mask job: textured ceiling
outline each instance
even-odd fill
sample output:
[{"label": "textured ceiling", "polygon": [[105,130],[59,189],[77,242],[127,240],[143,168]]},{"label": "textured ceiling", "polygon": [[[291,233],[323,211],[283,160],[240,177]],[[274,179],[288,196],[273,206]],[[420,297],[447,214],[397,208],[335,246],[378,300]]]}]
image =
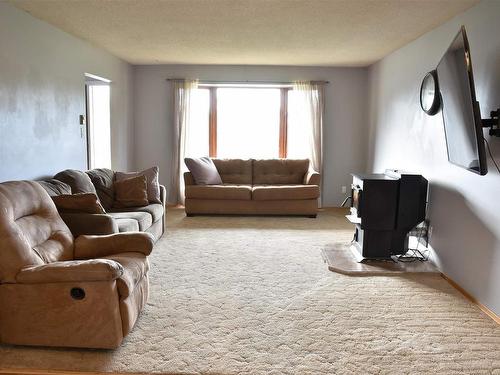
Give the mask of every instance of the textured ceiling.
[{"label": "textured ceiling", "polygon": [[364,66],[374,62],[477,3],[479,0],[11,0],[14,5],[55,26],[105,49],[117,56],[133,64],[242,64],[340,66]]}]

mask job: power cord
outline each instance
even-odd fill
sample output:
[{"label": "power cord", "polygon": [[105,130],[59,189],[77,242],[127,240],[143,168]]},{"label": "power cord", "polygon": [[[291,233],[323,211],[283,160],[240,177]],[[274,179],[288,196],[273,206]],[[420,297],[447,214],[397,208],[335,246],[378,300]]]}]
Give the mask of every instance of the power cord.
[{"label": "power cord", "polygon": [[486,139],[486,138],[483,137],[484,140],[487,146],[487,148],[489,155],[497,170],[500,174],[500,169],[497,163],[492,154],[489,143]]}]

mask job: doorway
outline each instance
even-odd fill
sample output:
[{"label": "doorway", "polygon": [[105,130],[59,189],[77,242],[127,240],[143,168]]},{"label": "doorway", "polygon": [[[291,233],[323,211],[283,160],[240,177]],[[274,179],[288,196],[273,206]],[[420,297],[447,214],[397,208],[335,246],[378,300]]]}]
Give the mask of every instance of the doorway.
[{"label": "doorway", "polygon": [[85,97],[87,124],[87,159],[88,169],[101,168],[107,168],[111,169],[111,140],[110,117],[110,96],[111,92],[110,85],[111,81],[107,79],[86,73],[85,76]]}]

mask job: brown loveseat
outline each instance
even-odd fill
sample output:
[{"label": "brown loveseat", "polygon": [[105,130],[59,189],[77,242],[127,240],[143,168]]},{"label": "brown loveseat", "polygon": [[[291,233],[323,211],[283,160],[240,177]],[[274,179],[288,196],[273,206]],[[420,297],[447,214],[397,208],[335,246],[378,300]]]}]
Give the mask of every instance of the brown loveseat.
[{"label": "brown loveseat", "polygon": [[107,214],[67,213],[60,213],[61,217],[68,226],[75,237],[84,234],[103,235],[124,232],[131,232],[138,231],[151,233],[157,241],[165,231],[166,195],[165,187],[160,184],[160,202],[141,207],[118,208],[114,207],[114,184],[116,172],[109,169],[102,168],[84,172],[76,170],[65,170],[55,175],[53,179],[40,182],[50,196],[63,194],[92,193],[96,194]]},{"label": "brown loveseat", "polygon": [[148,298],[148,272],[149,266],[147,258],[153,247],[152,235],[145,233],[128,233],[103,236],[80,236],[75,241],[70,231],[60,217],[52,200],[40,184],[32,181],[0,182],[0,342],[9,344],[98,348],[117,348],[133,327]]},{"label": "brown loveseat", "polygon": [[223,185],[196,185],[190,172],[184,173],[185,187],[185,209],[188,216],[199,214],[224,214],[303,215],[313,217],[317,215],[320,179],[320,175],[309,168],[309,160],[277,159],[262,160],[222,159],[214,159],[213,161],[222,179]]}]

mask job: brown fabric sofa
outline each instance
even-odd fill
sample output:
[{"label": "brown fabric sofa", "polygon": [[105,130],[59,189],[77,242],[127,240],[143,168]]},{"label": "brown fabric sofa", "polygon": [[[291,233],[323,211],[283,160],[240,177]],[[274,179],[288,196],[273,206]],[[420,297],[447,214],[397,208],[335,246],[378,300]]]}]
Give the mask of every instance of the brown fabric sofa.
[{"label": "brown fabric sofa", "polygon": [[151,203],[145,207],[122,208],[113,207],[114,199],[114,189],[115,171],[103,168],[84,172],[76,170],[65,170],[55,175],[53,179],[40,182],[50,196],[63,194],[92,193],[96,194],[107,214],[65,213],[60,214],[74,236],[85,234],[90,235],[103,235],[117,233],[138,231],[151,233],[157,241],[165,231],[166,191],[164,186],[160,185],[160,203]]},{"label": "brown fabric sofa", "polygon": [[262,160],[222,159],[213,159],[214,163],[223,181],[223,185],[196,185],[190,172],[184,173],[185,189],[185,209],[188,216],[199,214],[238,214],[261,215],[301,215],[316,217],[318,206],[320,175],[309,168],[309,160],[277,159]]},{"label": "brown fabric sofa", "polygon": [[81,236],[74,240],[72,233],[60,217],[52,200],[40,184],[32,181],[0,182],[0,287],[0,342],[9,344],[116,349],[133,327],[148,298],[148,276],[149,264],[147,258],[153,247],[153,235],[145,233],[127,233],[104,236]]}]

